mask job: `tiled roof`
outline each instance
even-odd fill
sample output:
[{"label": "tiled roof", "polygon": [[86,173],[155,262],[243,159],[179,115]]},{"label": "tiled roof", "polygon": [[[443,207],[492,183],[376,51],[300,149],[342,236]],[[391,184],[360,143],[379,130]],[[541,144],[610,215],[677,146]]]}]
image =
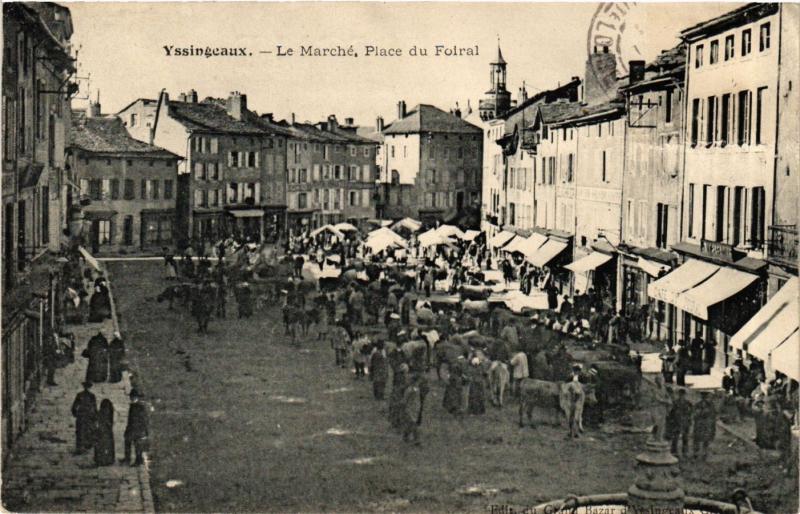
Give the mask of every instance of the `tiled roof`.
[{"label": "tiled roof", "polygon": [[778,3],[762,3],[756,2],[747,4],[722,15],[687,28],[681,31],[681,37],[688,40],[692,40],[706,36],[716,34],[735,26],[753,21],[772,14],[778,10]]},{"label": "tiled roof", "polygon": [[265,135],[264,129],[251,121],[245,120],[241,121],[230,116],[224,106],[220,105],[217,99],[207,99],[200,102],[185,102],[170,100],[169,105],[169,112],[172,117],[191,130],[225,133],[252,135]]},{"label": "tiled roof", "polygon": [[686,46],[682,43],[670,49],[662,51],[652,62],[647,65],[646,69],[649,71],[654,71],[662,74],[675,69],[684,67],[686,60]]},{"label": "tiled roof", "polygon": [[580,108],[571,113],[567,113],[557,121],[551,122],[555,124],[562,124],[566,125],[579,123],[596,117],[607,116],[614,116],[625,112],[625,103],[616,100],[594,105],[580,105]]},{"label": "tiled roof", "polygon": [[70,146],[89,152],[107,154],[146,155],[156,157],[179,157],[174,154],[162,148],[145,143],[131,137],[123,125],[122,120],[116,117],[87,117],[81,112],[72,111],[72,128],[70,132]]},{"label": "tiled roof", "polygon": [[395,121],[384,130],[383,134],[397,134],[420,133],[424,132],[439,133],[482,134],[482,129],[466,121],[459,117],[427,104],[419,104],[403,118]]}]

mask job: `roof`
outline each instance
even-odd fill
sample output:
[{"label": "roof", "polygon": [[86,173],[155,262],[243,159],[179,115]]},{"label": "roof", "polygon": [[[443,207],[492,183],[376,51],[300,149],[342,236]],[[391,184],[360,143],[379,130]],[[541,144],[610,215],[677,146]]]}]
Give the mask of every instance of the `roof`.
[{"label": "roof", "polygon": [[251,120],[238,120],[229,115],[225,107],[219,104],[220,100],[208,98],[200,102],[185,102],[169,100],[169,115],[192,131],[203,131],[244,135],[265,135],[265,129]]},{"label": "roof", "polygon": [[404,117],[395,121],[385,128],[382,134],[402,134],[427,132],[434,133],[479,134],[483,132],[481,128],[468,122],[457,116],[427,104],[420,104],[415,107]]},{"label": "roof", "polygon": [[775,13],[780,5],[776,3],[750,3],[717,17],[697,24],[681,31],[681,38],[690,41],[694,41],[698,39],[720,33],[732,27],[743,25]]},{"label": "roof", "polygon": [[507,64],[504,58],[503,58],[500,46],[498,44],[497,52],[497,56],[494,62],[490,63],[491,64]]},{"label": "roof", "polygon": [[550,90],[542,91],[531,97],[503,114],[502,118],[507,119],[514,114],[524,109],[532,104],[539,103],[550,103],[554,102],[560,98],[567,98],[571,93],[570,89],[574,89],[574,100],[577,100],[577,88],[581,83],[580,79],[576,78],[563,85]]},{"label": "roof", "polygon": [[661,88],[675,87],[676,84],[683,83],[686,60],[686,45],[680,44],[675,47],[664,51],[655,59],[645,67],[646,74],[646,78],[634,83],[621,88],[622,91],[630,92],[653,90]]},{"label": "roof", "polygon": [[383,134],[377,130],[377,127],[358,127],[357,132],[358,135],[365,138],[377,143],[383,143]]},{"label": "roof", "polygon": [[118,111],[117,110],[117,114],[118,114],[127,110],[132,106],[138,103],[139,102],[141,102],[146,105],[150,103],[157,103],[157,100],[153,99],[140,97],[132,101],[124,107]]},{"label": "roof", "polygon": [[625,113],[625,103],[615,100],[595,105],[583,105],[574,112],[565,116],[559,121],[553,123],[553,125],[579,125],[589,123],[599,119],[606,119],[620,116]]},{"label": "roof", "polygon": [[162,148],[142,142],[130,136],[123,124],[122,120],[116,117],[86,117],[83,113],[72,111],[72,129],[69,135],[69,145],[87,152],[107,154],[142,155],[153,157],[159,157],[178,158],[178,156]]}]

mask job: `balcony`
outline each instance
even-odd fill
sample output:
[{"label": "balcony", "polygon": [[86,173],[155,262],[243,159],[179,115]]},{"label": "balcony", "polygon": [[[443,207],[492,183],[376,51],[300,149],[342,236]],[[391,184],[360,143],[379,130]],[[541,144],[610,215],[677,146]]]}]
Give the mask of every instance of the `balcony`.
[{"label": "balcony", "polygon": [[769,235],[769,240],[767,250],[767,255],[768,259],[777,263],[797,268],[798,264],[798,232],[797,225],[774,225],[768,227]]}]

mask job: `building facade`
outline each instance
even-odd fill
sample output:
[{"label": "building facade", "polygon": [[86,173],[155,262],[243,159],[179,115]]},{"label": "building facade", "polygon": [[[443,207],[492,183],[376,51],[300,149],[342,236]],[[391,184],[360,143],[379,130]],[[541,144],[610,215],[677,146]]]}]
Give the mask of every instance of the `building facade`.
[{"label": "building facade", "polygon": [[68,160],[82,192],[83,218],[90,225],[85,242],[93,255],[100,253],[136,253],[146,251],[159,251],[165,246],[172,247],[177,189],[177,174],[178,156],[160,148],[142,142],[130,136],[118,117],[100,117],[99,105],[92,104],[88,113],[74,112],[68,150]]},{"label": "building facade", "polygon": [[77,86],[72,80],[76,67],[71,52],[70,40],[73,30],[69,9],[54,3],[16,3],[3,3],[3,33],[2,128],[3,132],[2,165],[3,230],[2,241],[2,384],[2,447],[4,455],[29,422],[27,414],[43,377],[43,350],[45,342],[54,332],[60,312],[60,294],[64,289],[55,253],[68,239],[68,215],[77,195],[76,187],[65,159],[65,145],[69,134],[71,97],[77,92]]},{"label": "building facade", "polygon": [[480,206],[483,129],[467,122],[455,113],[449,113],[430,105],[420,104],[407,113],[405,102],[398,103],[398,118],[383,130],[386,173],[381,187],[385,216],[391,218],[411,217],[427,223],[444,222],[457,217],[464,209]]}]

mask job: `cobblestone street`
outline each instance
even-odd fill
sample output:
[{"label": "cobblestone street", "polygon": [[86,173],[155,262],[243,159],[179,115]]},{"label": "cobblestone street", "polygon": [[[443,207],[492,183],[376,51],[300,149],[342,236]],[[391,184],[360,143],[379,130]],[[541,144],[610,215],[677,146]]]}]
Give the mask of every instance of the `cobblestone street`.
[{"label": "cobblestone street", "polygon": [[[76,342],[75,362],[56,370],[55,379],[57,386],[43,385],[36,399],[30,418],[29,428],[14,446],[3,474],[3,507],[11,511],[37,512],[48,511],[71,512],[153,512],[147,467],[131,467],[118,463],[112,466],[95,467],[92,452],[75,456],[75,422],[70,410],[74,397],[80,390],[85,377],[86,361],[81,355],[90,337],[101,331],[110,341],[116,328],[116,317],[102,323],[89,323],[79,326],[68,326],[68,330],[74,333]],[[99,403],[106,398],[110,399],[115,408],[114,439],[117,462],[124,456],[124,432],[127,420],[128,396],[130,389],[130,375],[125,371],[122,382],[95,384],[92,389]]]}]

